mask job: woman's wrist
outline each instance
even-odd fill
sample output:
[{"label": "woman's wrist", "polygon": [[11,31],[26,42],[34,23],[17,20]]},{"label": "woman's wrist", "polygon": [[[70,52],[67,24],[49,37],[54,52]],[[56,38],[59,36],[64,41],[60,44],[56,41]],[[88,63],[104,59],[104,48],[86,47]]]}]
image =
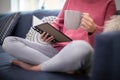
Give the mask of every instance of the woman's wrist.
[{"label": "woman's wrist", "polygon": [[95,33],[96,29],[96,26],[94,30],[95,31],[89,32],[88,31],[88,35],[91,35]]}]

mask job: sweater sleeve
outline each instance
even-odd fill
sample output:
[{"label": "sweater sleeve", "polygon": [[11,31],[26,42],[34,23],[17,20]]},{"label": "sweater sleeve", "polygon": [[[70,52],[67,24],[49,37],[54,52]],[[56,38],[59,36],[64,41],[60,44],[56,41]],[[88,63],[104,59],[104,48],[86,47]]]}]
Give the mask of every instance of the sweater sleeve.
[{"label": "sweater sleeve", "polygon": [[[110,19],[111,16],[116,14],[116,9],[115,0],[110,0],[107,6],[104,14],[105,14],[104,17],[104,22]],[[98,34],[102,32],[104,28],[104,24],[103,26],[100,26],[96,24],[96,31],[91,35],[89,35],[89,40],[91,45],[93,46],[95,36],[97,35],[95,34]]]},{"label": "sweater sleeve", "polygon": [[69,0],[66,0],[66,1],[62,9],[57,17],[57,18],[52,24],[56,29],[61,30],[62,30],[62,29],[64,25],[64,11],[66,10],[69,3]]}]

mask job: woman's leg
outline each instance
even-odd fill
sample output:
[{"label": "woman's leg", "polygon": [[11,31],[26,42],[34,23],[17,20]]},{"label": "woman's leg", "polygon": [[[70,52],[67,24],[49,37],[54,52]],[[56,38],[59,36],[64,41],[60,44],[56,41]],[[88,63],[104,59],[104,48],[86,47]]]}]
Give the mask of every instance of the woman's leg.
[{"label": "woman's leg", "polygon": [[35,43],[21,38],[15,37],[8,37],[6,38],[5,39],[3,45],[2,45],[4,50],[9,54],[22,61],[25,62],[33,64],[39,64],[49,59],[54,56],[54,55],[58,53],[58,51],[52,47],[53,46],[37,43]]},{"label": "woman's leg", "polygon": [[87,43],[83,41],[74,41],[72,42],[62,49],[59,53],[49,60],[42,63],[41,66],[41,70],[44,71],[58,71],[63,72],[74,71],[79,69],[83,67],[83,66],[85,67],[89,65],[90,65],[91,60],[91,56],[92,56],[94,52],[92,47]]}]

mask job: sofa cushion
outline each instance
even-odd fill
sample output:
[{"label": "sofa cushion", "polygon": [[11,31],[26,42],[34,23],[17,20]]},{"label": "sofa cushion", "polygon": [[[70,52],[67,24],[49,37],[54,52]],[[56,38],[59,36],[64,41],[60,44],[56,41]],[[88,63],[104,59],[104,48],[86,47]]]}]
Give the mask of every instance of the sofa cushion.
[{"label": "sofa cushion", "polygon": [[20,13],[12,13],[10,14],[9,14],[5,16],[0,19],[0,44],[2,44],[5,37],[10,35],[14,28],[20,16]]},{"label": "sofa cushion", "polygon": [[14,58],[5,53],[1,53],[0,56],[0,80],[89,80],[89,77],[85,75],[78,75],[63,73],[59,73],[45,72],[40,72],[28,71],[14,65],[10,63],[13,58],[14,60]]},{"label": "sofa cushion", "polygon": [[17,25],[16,26],[15,30],[14,31],[13,35],[16,36],[24,38],[26,37],[26,35],[31,27],[32,25],[32,16],[34,15],[41,19],[42,18],[46,16],[57,16],[59,12],[59,10],[35,10],[37,11],[29,12],[22,12],[21,15],[20,19]]}]

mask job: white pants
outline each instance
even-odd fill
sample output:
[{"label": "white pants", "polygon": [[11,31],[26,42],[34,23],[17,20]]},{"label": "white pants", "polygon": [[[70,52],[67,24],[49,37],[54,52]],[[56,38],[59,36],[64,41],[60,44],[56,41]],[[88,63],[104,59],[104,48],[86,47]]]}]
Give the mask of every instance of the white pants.
[{"label": "white pants", "polygon": [[72,41],[72,42],[67,45],[60,51],[59,51],[55,48],[53,48],[50,44],[36,43],[30,41],[22,38],[16,37],[7,37],[7,39],[6,37],[2,46],[5,51],[9,54],[18,59],[31,64],[41,64],[42,71],[56,71],[63,72],[70,71],[74,71],[79,69],[90,65],[92,56],[94,52],[93,48],[86,42],[85,42],[81,40]]}]

